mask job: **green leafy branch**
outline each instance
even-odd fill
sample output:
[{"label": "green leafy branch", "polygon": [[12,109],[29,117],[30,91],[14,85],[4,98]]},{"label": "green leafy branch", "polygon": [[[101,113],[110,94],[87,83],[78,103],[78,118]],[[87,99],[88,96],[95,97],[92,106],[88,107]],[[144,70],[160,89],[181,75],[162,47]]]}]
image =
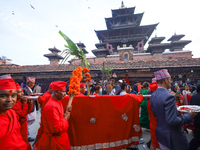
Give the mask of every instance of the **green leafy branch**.
[{"label": "green leafy branch", "polygon": [[[108,66],[107,68],[105,64],[104,69],[105,74],[106,73],[108,80],[110,80],[111,76],[110,72],[114,69],[111,68],[115,65],[113,65],[109,68]],[[103,68],[101,68],[101,72],[103,73]]]}]

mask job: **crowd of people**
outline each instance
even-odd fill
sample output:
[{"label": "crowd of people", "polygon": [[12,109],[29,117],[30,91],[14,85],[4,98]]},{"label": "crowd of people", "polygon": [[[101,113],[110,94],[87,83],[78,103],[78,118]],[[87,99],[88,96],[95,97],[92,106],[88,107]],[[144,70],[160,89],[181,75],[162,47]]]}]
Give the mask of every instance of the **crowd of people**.
[{"label": "crowd of people", "polygon": [[[104,83],[99,83],[90,85],[85,83],[80,83],[80,92],[79,96],[87,96],[87,90],[90,90],[90,95],[98,96],[99,95],[123,95],[128,94],[147,95],[151,95],[150,98],[144,98],[140,105],[140,117],[139,119],[141,127],[150,132],[151,138],[148,143],[143,145],[144,149],[156,150],[156,148],[164,150],[197,150],[200,145],[200,114],[192,110],[187,113],[183,113],[177,110],[178,107],[184,105],[196,105],[200,106],[200,84],[190,86],[189,84],[180,85],[177,83],[172,83],[170,74],[165,68],[154,73],[155,78],[153,78],[151,83],[135,81],[134,85],[130,85],[124,80],[118,80],[116,84],[114,80]],[[26,86],[23,88],[10,77],[5,75],[0,77],[0,126],[1,130],[0,135],[0,149],[27,149],[29,150],[33,149],[37,150],[60,149],[70,150],[70,145],[67,133],[67,130],[69,126],[68,121],[72,108],[70,105],[65,111],[62,105],[62,100],[65,97],[68,90],[66,82],[60,81],[56,81],[51,83],[47,92],[46,92],[36,100],[31,100],[28,96],[41,92],[41,87],[35,84],[35,77],[27,77]],[[41,113],[41,118],[40,127],[38,130],[36,138],[31,137],[30,132],[30,125],[34,123],[36,118],[36,110],[39,102]],[[186,137],[189,128],[194,132],[194,137],[189,143]],[[141,131],[139,144],[145,143],[144,142]],[[35,141],[31,147],[30,143],[31,141]],[[134,149],[130,147],[129,149]]]}]

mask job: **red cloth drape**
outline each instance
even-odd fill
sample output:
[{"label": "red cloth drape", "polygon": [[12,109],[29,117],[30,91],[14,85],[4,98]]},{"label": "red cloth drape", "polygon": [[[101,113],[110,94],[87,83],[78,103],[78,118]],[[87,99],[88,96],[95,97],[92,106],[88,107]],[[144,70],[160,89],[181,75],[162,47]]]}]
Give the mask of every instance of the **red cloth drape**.
[{"label": "red cloth drape", "polygon": [[[97,96],[93,98],[86,96],[76,96],[73,101],[72,105],[72,109],[71,116],[69,120],[69,125],[68,132],[71,148],[72,150],[78,148],[83,148],[87,149],[91,148],[96,149],[105,149],[114,150],[119,149],[126,148],[133,144],[137,145],[139,141],[140,130],[139,115],[139,110],[140,104],[143,99],[143,95],[126,94],[128,95],[107,95]],[[65,110],[68,102],[68,95],[61,101]]]}]

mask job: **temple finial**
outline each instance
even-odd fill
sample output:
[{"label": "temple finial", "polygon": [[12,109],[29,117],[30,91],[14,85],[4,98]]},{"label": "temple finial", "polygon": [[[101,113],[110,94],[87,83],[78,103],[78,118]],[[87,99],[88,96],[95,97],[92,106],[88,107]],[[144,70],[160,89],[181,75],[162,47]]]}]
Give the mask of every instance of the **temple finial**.
[{"label": "temple finial", "polygon": [[125,8],[123,1],[122,0],[121,7],[121,8]]}]

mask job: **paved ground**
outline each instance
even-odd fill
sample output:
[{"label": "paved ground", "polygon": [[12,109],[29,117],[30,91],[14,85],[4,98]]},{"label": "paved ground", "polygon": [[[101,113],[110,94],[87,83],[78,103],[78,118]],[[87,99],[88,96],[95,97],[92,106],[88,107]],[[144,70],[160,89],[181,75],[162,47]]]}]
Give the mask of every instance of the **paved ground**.
[{"label": "paved ground", "polygon": [[[40,117],[41,115],[39,111],[37,113],[37,118],[35,122],[33,122],[35,123],[31,125],[31,135],[34,139],[36,137],[39,126],[40,121]],[[138,146],[139,150],[144,150],[144,149],[142,145],[147,143],[150,139],[150,132],[145,130],[144,128],[143,130],[143,134],[144,142],[143,144],[139,144]],[[189,133],[186,133],[186,135],[188,139],[189,142],[193,137],[192,132],[193,131],[189,130],[188,129]],[[33,143],[34,142],[30,142],[32,146]]]}]

